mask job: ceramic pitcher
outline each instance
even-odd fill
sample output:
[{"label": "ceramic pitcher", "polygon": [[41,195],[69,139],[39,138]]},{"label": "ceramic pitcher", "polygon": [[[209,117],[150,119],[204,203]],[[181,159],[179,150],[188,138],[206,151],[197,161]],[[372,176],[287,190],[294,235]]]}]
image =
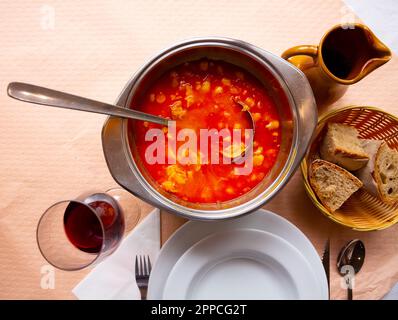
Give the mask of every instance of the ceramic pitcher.
[{"label": "ceramic pitcher", "polygon": [[293,47],[285,51],[282,55],[283,58],[289,61],[304,72],[311,84],[318,107],[322,107],[331,104],[343,96],[349,86],[359,81],[371,72],[387,62],[391,59],[391,52],[389,48],[379,40],[367,26],[360,24],[354,24],[350,26],[344,25],[339,25],[335,26],[326,33],[321,40],[319,45],[302,45]]}]

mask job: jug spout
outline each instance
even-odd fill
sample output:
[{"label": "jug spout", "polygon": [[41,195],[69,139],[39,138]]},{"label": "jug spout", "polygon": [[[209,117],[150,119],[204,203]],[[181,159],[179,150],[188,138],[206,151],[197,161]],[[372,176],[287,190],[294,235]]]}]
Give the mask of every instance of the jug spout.
[{"label": "jug spout", "polygon": [[364,64],[361,71],[362,75],[362,78],[371,72],[384,64],[390,60],[392,56],[391,50],[374,35],[371,37],[369,39],[371,49],[371,54],[368,59]]},{"label": "jug spout", "polygon": [[376,53],[376,54],[375,58],[382,59],[386,61],[386,62],[391,59],[392,54],[390,49],[387,46],[377,39],[375,40],[377,40],[374,44],[374,46],[373,46]]}]

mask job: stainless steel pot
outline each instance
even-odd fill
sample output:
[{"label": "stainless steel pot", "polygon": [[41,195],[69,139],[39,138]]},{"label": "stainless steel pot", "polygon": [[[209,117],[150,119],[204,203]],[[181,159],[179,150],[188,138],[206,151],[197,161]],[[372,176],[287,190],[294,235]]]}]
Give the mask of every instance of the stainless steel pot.
[{"label": "stainless steel pot", "polygon": [[275,165],[267,177],[256,187],[248,193],[236,199],[226,202],[211,204],[201,204],[187,202],[165,193],[146,171],[137,155],[132,130],[128,131],[128,120],[111,117],[107,119],[102,132],[102,138],[104,154],[110,171],[115,180],[123,187],[141,199],[157,207],[191,219],[210,220],[224,219],[240,216],[255,210],[262,206],[274,196],[287,182],[297,168],[311,140],[317,121],[317,110],[312,91],[307,79],[302,72],[281,58],[245,42],[237,40],[224,38],[203,38],[189,40],[178,44],[166,49],[143,66],[128,83],[117,100],[117,106],[127,107],[138,102],[152,81],[168,70],[184,62],[195,60],[205,57],[222,60],[240,66],[257,77],[272,96],[277,106],[281,121],[282,139],[281,148]]}]

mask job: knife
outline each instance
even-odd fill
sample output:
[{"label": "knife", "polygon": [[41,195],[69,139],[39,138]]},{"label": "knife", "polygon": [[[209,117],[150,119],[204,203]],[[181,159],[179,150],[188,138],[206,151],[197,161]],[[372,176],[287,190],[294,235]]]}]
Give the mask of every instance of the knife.
[{"label": "knife", "polygon": [[322,257],[322,262],[325,272],[327,280],[328,286],[328,290],[329,300],[330,298],[330,239],[327,239],[324,249]]}]

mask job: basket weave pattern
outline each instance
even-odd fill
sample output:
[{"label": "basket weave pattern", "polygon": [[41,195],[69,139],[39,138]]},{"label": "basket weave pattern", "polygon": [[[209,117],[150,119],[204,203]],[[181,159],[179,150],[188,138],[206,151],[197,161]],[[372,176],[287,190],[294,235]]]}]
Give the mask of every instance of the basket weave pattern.
[{"label": "basket weave pattern", "polygon": [[360,138],[382,140],[386,141],[390,148],[398,150],[398,118],[392,115],[372,107],[347,107],[327,114],[320,119],[315,134],[315,138],[306,155],[301,165],[301,168],[307,193],[317,208],[330,218],[336,222],[356,230],[365,231],[378,230],[386,228],[398,222],[398,203],[393,206],[385,204],[380,200],[367,192],[362,188],[350,197],[350,199],[339,209],[332,213],[327,210],[318,199],[309,182],[309,166],[315,158],[319,158],[319,146],[325,133],[325,125],[329,122],[346,124],[357,128]]}]

